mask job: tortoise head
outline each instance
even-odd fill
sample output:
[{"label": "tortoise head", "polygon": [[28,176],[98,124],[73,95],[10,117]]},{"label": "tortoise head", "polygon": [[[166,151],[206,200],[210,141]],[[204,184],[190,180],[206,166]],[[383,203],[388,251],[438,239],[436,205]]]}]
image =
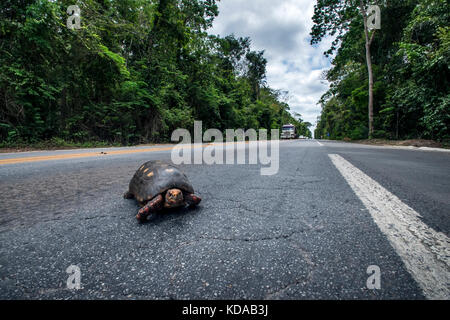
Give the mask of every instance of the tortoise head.
[{"label": "tortoise head", "polygon": [[184,200],[182,191],[179,189],[170,189],[166,192],[164,206],[166,208],[175,208],[184,205]]}]

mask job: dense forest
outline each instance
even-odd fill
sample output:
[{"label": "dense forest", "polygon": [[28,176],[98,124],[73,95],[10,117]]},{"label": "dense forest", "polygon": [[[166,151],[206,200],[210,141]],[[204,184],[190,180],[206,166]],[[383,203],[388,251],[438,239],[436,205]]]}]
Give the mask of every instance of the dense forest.
[{"label": "dense forest", "polygon": [[[373,138],[401,139],[420,138],[449,141],[450,135],[449,59],[450,55],[450,12],[447,0],[387,0],[369,2],[378,4],[381,10],[381,30],[371,31],[370,54],[373,72]],[[364,139],[369,137],[368,110],[368,69],[366,65],[364,25],[363,17],[358,7],[364,1],[358,0],[319,0],[315,6],[314,25],[311,32],[312,44],[319,43],[327,34],[336,37],[333,46],[324,54],[333,56],[332,67],[324,76],[330,83],[330,89],[321,98],[322,111],[314,136],[333,139]]]},{"label": "dense forest", "polygon": [[[290,114],[287,92],[271,89],[266,82],[266,61],[263,51],[252,51],[250,38],[237,38],[233,35],[222,37],[209,35],[207,31],[218,14],[217,0],[86,0],[82,1],[18,0],[1,0],[0,8],[0,146],[47,141],[70,141],[79,142],[100,141],[127,145],[140,143],[169,141],[171,132],[178,128],[192,129],[194,120],[203,120],[203,129],[216,128],[223,130],[227,128],[279,128],[286,123],[297,124],[300,134],[310,136],[309,123],[303,122],[300,115]],[[65,25],[69,16],[67,8],[76,3],[81,10],[80,29],[70,29]]]}]

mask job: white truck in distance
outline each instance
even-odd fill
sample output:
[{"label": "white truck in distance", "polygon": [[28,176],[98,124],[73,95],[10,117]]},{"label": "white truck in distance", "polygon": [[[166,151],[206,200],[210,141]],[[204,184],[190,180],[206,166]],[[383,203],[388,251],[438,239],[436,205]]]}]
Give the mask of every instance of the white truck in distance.
[{"label": "white truck in distance", "polygon": [[281,139],[293,139],[297,138],[296,129],[294,125],[290,124],[285,124],[287,125],[283,125],[281,135]]}]

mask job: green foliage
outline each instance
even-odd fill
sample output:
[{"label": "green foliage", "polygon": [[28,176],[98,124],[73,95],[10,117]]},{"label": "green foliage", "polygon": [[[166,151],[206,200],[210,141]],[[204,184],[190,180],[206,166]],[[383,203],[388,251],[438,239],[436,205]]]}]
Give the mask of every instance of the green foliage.
[{"label": "green foliage", "polygon": [[[375,118],[374,138],[424,138],[440,140],[448,140],[450,136],[449,72],[450,42],[450,16],[447,2],[443,0],[391,0],[381,6],[382,28],[372,44],[372,58],[374,70]],[[329,132],[332,139],[342,139],[346,137],[353,139],[367,138],[367,78],[364,67],[363,26],[357,20],[339,35],[340,45],[333,60],[333,66],[326,75],[331,84],[330,89],[321,99],[322,111],[315,133],[317,137],[326,137]],[[316,34],[315,40],[326,30],[317,27],[311,32]]]},{"label": "green foliage", "polygon": [[[278,128],[286,122],[294,121],[279,93],[268,88],[265,83],[266,61],[262,52],[250,51],[250,38],[236,38],[232,35],[222,38],[208,35],[205,31],[210,27],[218,12],[216,0],[123,0],[97,1],[5,0],[0,3],[0,142],[4,145],[50,141],[91,144],[95,141],[125,144],[168,141],[172,131],[180,127],[192,129],[194,120],[202,120],[205,128]],[[81,30],[66,29],[67,6],[78,3],[81,10]]]}]

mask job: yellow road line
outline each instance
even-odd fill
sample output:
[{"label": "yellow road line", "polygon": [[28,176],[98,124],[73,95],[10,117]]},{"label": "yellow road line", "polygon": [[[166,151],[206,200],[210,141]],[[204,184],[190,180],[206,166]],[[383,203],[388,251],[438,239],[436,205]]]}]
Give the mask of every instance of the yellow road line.
[{"label": "yellow road line", "polygon": [[[33,162],[42,161],[59,160],[66,159],[83,158],[99,156],[118,155],[149,152],[163,151],[167,151],[171,150],[176,146],[181,146],[179,145],[175,145],[168,147],[163,147],[145,148],[128,150],[124,150],[106,151],[103,155],[99,152],[91,152],[70,154],[56,155],[44,156],[24,157],[18,158],[0,159],[0,165],[5,164],[12,164]],[[197,148],[201,147],[202,148],[206,146],[211,145],[211,143],[206,144],[198,145],[187,144],[182,146],[185,147]],[[230,143],[222,143],[226,145]],[[236,143],[242,143],[241,141]],[[248,141],[245,142],[248,143]]]},{"label": "yellow road line", "polygon": [[124,150],[108,151],[104,154],[93,152],[70,154],[59,155],[43,156],[28,157],[7,159],[0,159],[0,164],[9,164],[42,161],[57,160],[68,159],[89,157],[102,156],[124,154],[128,154],[148,152],[163,151],[167,151],[172,149],[174,147],[162,147],[160,148],[142,149]]}]

